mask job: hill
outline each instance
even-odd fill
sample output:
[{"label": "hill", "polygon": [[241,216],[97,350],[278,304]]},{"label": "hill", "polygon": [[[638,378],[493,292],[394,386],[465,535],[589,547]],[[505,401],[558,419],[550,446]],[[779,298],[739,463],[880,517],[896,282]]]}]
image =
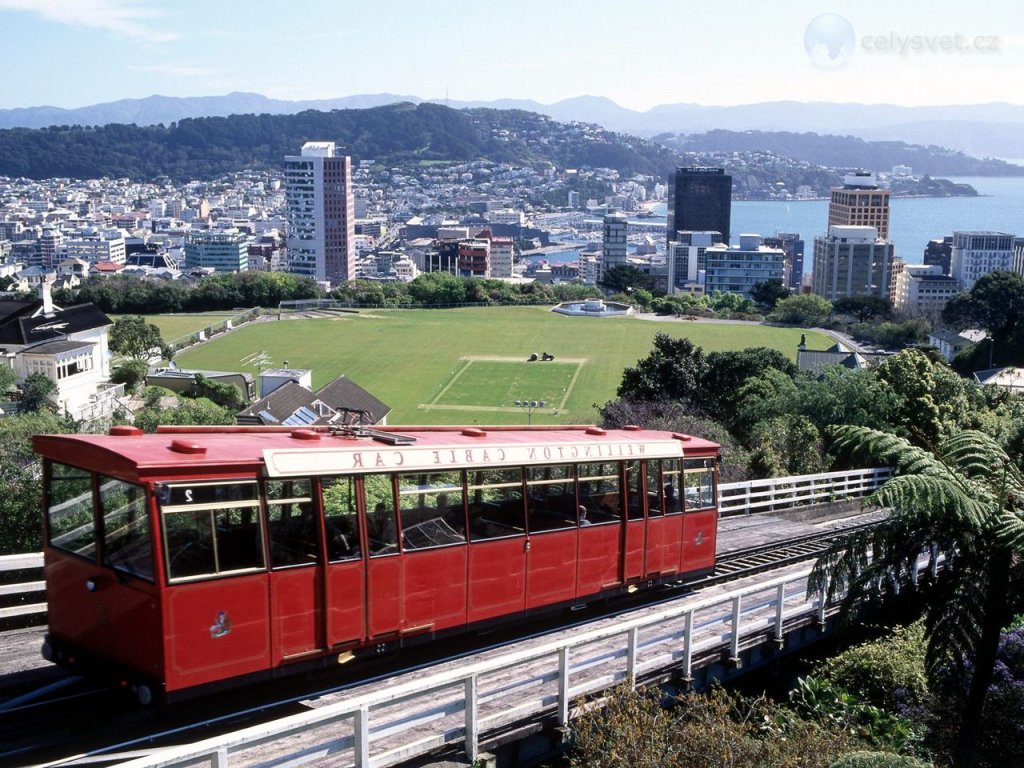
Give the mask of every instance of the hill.
[{"label": "hill", "polygon": [[372,160],[389,165],[428,161],[469,161],[478,159],[523,164],[549,164],[562,167],[596,166],[613,168],[625,175],[641,173],[665,176],[676,162],[673,152],[648,140],[618,135],[594,126],[562,124],[539,114],[510,110],[456,110],[433,104],[402,103],[372,108],[320,111],[310,110],[294,115],[247,115],[186,119],[167,125],[144,126],[113,124],[100,127],[62,126],[39,129],[9,129],[0,131],[0,175],[38,179],[52,177],[96,178],[105,176],[150,179],[165,176],[177,181],[213,177],[243,169],[279,168],[285,155],[295,154],[307,140],[331,140],[357,161]]},{"label": "hill", "polygon": [[679,152],[709,153],[767,151],[786,157],[829,168],[887,170],[896,165],[911,166],[915,174],[937,176],[1023,175],[1024,168],[999,160],[975,158],[960,152],[935,146],[914,145],[899,141],[868,141],[852,136],[821,135],[814,133],[712,130],[701,134],[683,135],[662,134],[656,137],[658,141]]},{"label": "hill", "polygon": [[[1024,106],[1005,103],[919,106],[911,107],[889,104],[781,101],[729,106],[712,106],[689,103],[662,104],[645,111],[627,109],[604,97],[580,96],[546,105],[532,100],[444,101],[444,105],[458,108],[512,109],[540,113],[563,122],[594,122],[611,131],[648,137],[661,133],[697,133],[719,129],[730,130],[791,131],[796,128],[823,134],[849,134],[868,140],[883,139],[946,147],[981,157],[1024,158]],[[0,110],[0,129],[17,127],[36,128],[58,125],[100,125],[120,123],[143,125],[168,124],[189,118],[246,114],[294,114],[311,109],[324,111],[374,107],[400,102],[420,103],[425,100],[412,95],[366,94],[315,100],[272,99],[259,94],[235,92],[221,96],[193,97],[152,96],[140,99],[127,99],[72,109],[44,106]]]}]

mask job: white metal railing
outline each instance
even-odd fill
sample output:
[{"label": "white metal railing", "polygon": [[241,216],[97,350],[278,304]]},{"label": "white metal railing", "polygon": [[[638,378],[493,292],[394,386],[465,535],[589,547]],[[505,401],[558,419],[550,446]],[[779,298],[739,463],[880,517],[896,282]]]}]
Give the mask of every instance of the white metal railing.
[{"label": "white metal railing", "polygon": [[[43,569],[43,557],[41,553],[24,554],[0,556],[0,574],[16,570]],[[45,581],[32,581],[6,585],[0,577],[0,596],[15,595],[21,595],[27,598],[38,594],[40,598],[44,597]],[[36,601],[5,607],[0,607],[0,619],[5,619],[42,613],[46,612],[46,603]]]},{"label": "white metal railing", "polygon": [[719,511],[722,516],[772,511],[783,508],[818,504],[861,497],[870,494],[882,486],[892,475],[890,468],[871,468],[865,469],[766,479],[723,484],[719,485]]},{"label": "white metal railing", "polygon": [[[434,674],[365,685],[345,694],[344,699],[309,711],[184,746],[167,748],[122,764],[126,768],[168,768],[208,762],[218,768],[250,762],[295,766],[329,757],[332,765],[382,768],[461,742],[471,762],[478,758],[480,734],[528,718],[552,713],[560,724],[569,722],[575,697],[596,693],[622,682],[635,685],[637,678],[675,665],[689,678],[701,656],[726,654],[737,660],[746,642],[770,638],[781,640],[790,621],[821,621],[836,610],[805,590],[810,568],[801,569],[714,597],[678,600],[670,607],[645,608],[613,619],[614,623],[487,659],[458,663]],[[259,754],[243,754],[259,747]]]},{"label": "white metal railing", "polygon": [[[724,516],[769,511],[779,508],[816,504],[830,501],[860,497],[873,492],[892,476],[889,468],[873,468],[723,484],[719,486],[719,511]],[[42,553],[33,553],[25,555],[0,556],[0,572],[26,568],[42,568]],[[29,604],[0,609],[0,618],[46,612],[46,602],[34,602]],[[42,591],[44,583],[37,581],[20,584],[0,585],[0,595]],[[17,558],[29,558],[30,565],[8,564],[20,562]]]}]

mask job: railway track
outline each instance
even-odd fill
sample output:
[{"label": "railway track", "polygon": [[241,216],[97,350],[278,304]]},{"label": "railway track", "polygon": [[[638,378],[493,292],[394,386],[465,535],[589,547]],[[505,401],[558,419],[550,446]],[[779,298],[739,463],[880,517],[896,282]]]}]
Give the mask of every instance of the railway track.
[{"label": "railway track", "polygon": [[[568,623],[563,613],[527,623],[510,635],[507,628],[496,641],[497,630],[484,636],[466,636],[445,643],[443,653],[435,643],[404,650],[400,657],[364,660],[359,667],[332,672],[327,687],[321,675],[314,686],[307,677],[290,678],[247,688],[245,697],[250,706],[237,710],[237,693],[224,694],[157,710],[139,710],[132,699],[82,683],[60,683],[67,678],[59,677],[46,683],[52,690],[37,698],[24,691],[13,697],[0,680],[0,766],[56,766],[112,764],[164,746],[197,740],[301,711],[307,701],[342,692],[354,686],[414,672],[437,663],[497,651],[530,639],[587,625],[603,618],[639,608],[667,603],[700,589],[762,573],[816,557],[841,535],[871,526],[881,519],[881,513],[853,516],[819,532],[746,548],[720,557],[714,574],[696,581],[668,584],[651,591],[577,607]],[[112,744],[110,734],[119,734]]]}]

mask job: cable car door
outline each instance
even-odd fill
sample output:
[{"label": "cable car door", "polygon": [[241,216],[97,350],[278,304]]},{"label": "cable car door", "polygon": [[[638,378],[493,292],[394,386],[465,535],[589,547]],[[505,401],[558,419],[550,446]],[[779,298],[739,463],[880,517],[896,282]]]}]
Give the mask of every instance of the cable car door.
[{"label": "cable car door", "polygon": [[578,464],[579,518],[577,580],[579,597],[598,593],[605,589],[621,585],[623,578],[623,558],[624,548],[622,491],[620,466],[618,462]]},{"label": "cable car door", "polygon": [[271,480],[265,481],[265,492],[270,550],[270,609],[272,660],[275,665],[319,651],[324,647],[324,579],[323,556],[317,507],[313,501],[311,480],[303,479]]},{"label": "cable car door", "polygon": [[645,510],[645,498],[643,493],[640,466],[640,461],[629,461],[624,463],[626,498],[626,517],[624,537],[623,564],[623,576],[626,582],[634,582],[640,580],[645,574],[646,527]]}]

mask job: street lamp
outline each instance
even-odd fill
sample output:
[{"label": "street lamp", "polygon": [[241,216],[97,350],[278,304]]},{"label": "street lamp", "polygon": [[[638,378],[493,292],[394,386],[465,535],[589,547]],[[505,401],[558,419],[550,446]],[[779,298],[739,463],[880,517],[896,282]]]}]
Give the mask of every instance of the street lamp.
[{"label": "street lamp", "polygon": [[526,410],[528,417],[528,425],[532,424],[532,413],[539,408],[543,408],[547,405],[545,400],[515,400],[514,405],[523,409]]}]

